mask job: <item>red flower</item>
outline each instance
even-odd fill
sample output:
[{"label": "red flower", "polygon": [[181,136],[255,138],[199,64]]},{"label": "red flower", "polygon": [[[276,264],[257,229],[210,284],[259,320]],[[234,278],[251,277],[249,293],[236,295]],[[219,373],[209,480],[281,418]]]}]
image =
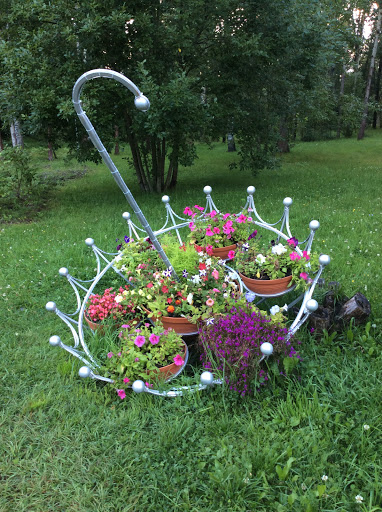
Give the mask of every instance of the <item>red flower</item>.
[{"label": "red flower", "polygon": [[199,263],[199,270],[205,270],[206,268],[206,264],[204,263]]},{"label": "red flower", "polygon": [[172,298],[168,298],[167,301],[168,304],[171,304],[173,299]]},{"label": "red flower", "polygon": [[178,305],[182,304],[181,303],[181,300],[177,299],[176,301],[175,299],[175,304]]},{"label": "red flower", "polygon": [[162,292],[164,293],[168,293],[169,290],[167,286],[163,285],[162,288]]},{"label": "red flower", "polygon": [[147,286],[147,288],[149,288],[153,287],[153,283],[148,283]]}]

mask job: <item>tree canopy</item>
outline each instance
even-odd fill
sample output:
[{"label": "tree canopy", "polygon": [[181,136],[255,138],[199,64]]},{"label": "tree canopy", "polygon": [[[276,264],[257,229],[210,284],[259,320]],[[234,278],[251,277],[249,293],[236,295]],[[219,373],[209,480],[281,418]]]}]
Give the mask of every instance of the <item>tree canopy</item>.
[{"label": "tree canopy", "polygon": [[[100,159],[76,118],[71,102],[71,90],[75,81],[83,72],[96,68],[109,68],[122,73],[134,81],[151,101],[151,109],[143,115],[135,110],[132,98],[119,84],[100,80],[84,88],[82,103],[109,151],[117,140],[127,140],[131,148],[132,164],[142,190],[162,191],[176,185],[179,165],[191,165],[195,157],[195,142],[233,133],[240,144],[241,166],[255,170],[274,165],[276,152],[289,150],[289,144],[299,135],[307,140],[334,131],[347,135],[355,130],[361,119],[363,95],[369,70],[370,53],[373,45],[364,39],[365,22],[372,27],[377,15],[371,1],[269,0],[222,0],[217,4],[203,0],[191,0],[185,3],[178,0],[85,0],[77,4],[64,0],[14,0],[1,3],[0,36],[0,118],[3,126],[11,126],[17,119],[25,133],[44,138],[50,149],[50,157],[61,142],[67,144],[79,160]],[[375,79],[371,86],[372,96],[380,92]],[[376,66],[380,77],[381,61],[378,53]]]}]

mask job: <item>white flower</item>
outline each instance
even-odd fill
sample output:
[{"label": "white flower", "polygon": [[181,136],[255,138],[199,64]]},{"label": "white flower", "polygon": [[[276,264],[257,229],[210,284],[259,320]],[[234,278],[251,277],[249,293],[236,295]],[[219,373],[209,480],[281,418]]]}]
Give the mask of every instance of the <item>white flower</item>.
[{"label": "white flower", "polygon": [[328,476],[324,474],[321,478],[322,480],[322,481],[326,482],[328,480]]},{"label": "white flower", "polygon": [[305,483],[303,483],[301,484],[301,488],[303,491],[307,490],[307,487]]},{"label": "white flower", "polygon": [[355,495],[355,499],[356,503],[362,504],[360,503],[362,503],[364,499],[361,495],[357,495],[356,497]]},{"label": "white flower", "polygon": [[274,305],[271,309],[270,307],[270,313],[271,315],[275,315],[276,313],[280,312],[280,309],[278,305]]},{"label": "white flower", "polygon": [[221,259],[219,259],[218,262],[219,265],[225,265],[225,260]]},{"label": "white flower", "polygon": [[153,299],[152,298],[151,294],[149,294],[145,297],[149,300]]},{"label": "white flower", "polygon": [[261,265],[266,261],[266,259],[262,254],[258,254],[255,260],[256,262],[257,263]]},{"label": "white flower", "polygon": [[195,284],[199,284],[201,281],[200,276],[196,275],[194,275],[191,279],[191,281]]},{"label": "white flower", "polygon": [[122,258],[122,254],[118,254],[115,258],[114,261],[117,262],[121,260]]},{"label": "white flower", "polygon": [[123,296],[121,295],[117,295],[115,298],[115,302],[119,303],[122,302],[123,298]]},{"label": "white flower", "polygon": [[236,276],[236,274],[232,272],[231,272],[228,274],[229,280],[235,280]]},{"label": "white flower", "polygon": [[142,289],[139,289],[138,292],[139,295],[142,296],[144,295],[144,293]]},{"label": "white flower", "polygon": [[363,427],[365,431],[369,430],[370,428],[371,427],[367,424],[366,423]]},{"label": "white flower", "polygon": [[284,244],[279,243],[279,244],[272,247],[272,253],[275,254],[280,255],[288,251],[287,250],[283,245]]},{"label": "white flower", "polygon": [[212,261],[211,258],[209,258],[205,260],[205,264],[208,266],[211,266],[212,265]]},{"label": "white flower", "polygon": [[226,298],[228,298],[229,294],[227,293],[223,293],[223,297]]},{"label": "white flower", "polygon": [[189,304],[191,305],[193,302],[193,295],[194,294],[190,293],[188,294],[186,299]]},{"label": "white flower", "polygon": [[288,310],[288,306],[289,305],[285,304],[284,305],[282,308],[283,311],[287,312]]}]

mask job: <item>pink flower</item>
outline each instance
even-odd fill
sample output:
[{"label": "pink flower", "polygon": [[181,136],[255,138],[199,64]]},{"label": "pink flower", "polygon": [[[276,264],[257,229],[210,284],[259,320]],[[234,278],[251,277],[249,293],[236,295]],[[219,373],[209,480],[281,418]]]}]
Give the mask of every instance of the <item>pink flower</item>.
[{"label": "pink flower", "polygon": [[107,355],[107,356],[109,359],[113,357],[114,354],[111,352],[110,351]]},{"label": "pink flower", "polygon": [[211,274],[212,274],[212,275],[217,281],[219,278],[219,272],[215,269],[214,269]]},{"label": "pink flower", "polygon": [[245,223],[247,219],[247,217],[245,215],[241,214],[236,220],[237,223]]},{"label": "pink flower", "polygon": [[214,233],[216,234],[220,234],[220,228],[218,227],[214,227],[213,230]]},{"label": "pink flower", "polygon": [[131,382],[130,381],[130,379],[126,377],[123,379],[124,384],[125,383]]},{"label": "pink flower", "polygon": [[131,326],[127,324],[123,324],[121,327],[125,329],[129,329],[130,327]]},{"label": "pink flower", "polygon": [[116,355],[119,357],[123,356],[122,355],[122,353],[120,352]]},{"label": "pink flower", "polygon": [[216,293],[220,293],[220,290],[216,288],[212,288],[214,289],[212,291]]},{"label": "pink flower", "polygon": [[121,399],[122,400],[126,397],[126,393],[124,389],[118,389],[117,392],[118,395]]},{"label": "pink flower", "polygon": [[189,224],[189,227],[191,231],[194,231],[196,229],[195,224],[195,223],[191,221]]},{"label": "pink flower", "polygon": [[230,215],[231,214],[227,213],[223,215],[223,219],[226,220]]},{"label": "pink flower", "polygon": [[210,298],[208,300],[207,298],[206,304],[207,306],[212,307],[214,304],[214,300]]},{"label": "pink flower", "polygon": [[190,216],[192,216],[193,212],[192,211],[189,207],[186,207],[183,212],[183,214]]},{"label": "pink flower", "polygon": [[310,258],[310,255],[306,252],[308,251],[303,251],[302,253],[304,258],[307,260],[311,259]]},{"label": "pink flower", "polygon": [[193,206],[200,211],[203,211],[205,209],[202,207],[197,205]]},{"label": "pink flower", "polygon": [[135,359],[135,362],[138,362],[139,360],[139,358],[137,356]]},{"label": "pink flower", "polygon": [[141,335],[138,335],[135,339],[134,344],[140,348],[141,347],[142,347],[145,342],[145,337]]},{"label": "pink flower", "polygon": [[295,260],[299,260],[301,259],[300,255],[296,252],[292,252],[290,255],[290,259],[293,261]]},{"label": "pink flower", "polygon": [[180,366],[184,364],[184,361],[182,357],[178,354],[173,358],[173,360],[175,364],[175,365]]},{"label": "pink flower", "polygon": [[217,215],[217,212],[214,210],[213,209],[210,213],[210,217],[213,218]]},{"label": "pink flower", "polygon": [[213,236],[214,234],[212,230],[211,231],[211,226],[209,225],[206,229],[206,236]]},{"label": "pink flower", "polygon": [[235,255],[235,251],[231,250],[228,253],[228,257],[230,260],[234,259]]},{"label": "pink flower", "polygon": [[309,279],[308,278],[308,274],[306,272],[302,272],[301,274],[300,272],[300,278],[304,279],[305,280]]},{"label": "pink flower", "polygon": [[158,343],[159,343],[160,339],[160,337],[159,336],[152,333],[149,338],[149,341],[152,342],[150,343],[154,345]]},{"label": "pink flower", "polygon": [[213,249],[212,245],[207,245],[205,249],[205,251],[206,251],[208,255],[212,255],[213,253]]},{"label": "pink flower", "polygon": [[152,386],[154,385],[147,382],[145,384],[146,387],[150,388],[154,387]]}]

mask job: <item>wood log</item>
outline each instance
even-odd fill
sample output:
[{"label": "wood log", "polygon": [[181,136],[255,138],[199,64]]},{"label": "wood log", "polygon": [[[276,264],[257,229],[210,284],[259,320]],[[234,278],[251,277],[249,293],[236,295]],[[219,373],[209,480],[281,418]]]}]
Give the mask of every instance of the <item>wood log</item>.
[{"label": "wood log", "polygon": [[359,324],[365,322],[371,312],[370,303],[364,295],[358,292],[342,306],[337,318],[347,323],[351,321],[352,318],[354,318],[356,324]]}]

